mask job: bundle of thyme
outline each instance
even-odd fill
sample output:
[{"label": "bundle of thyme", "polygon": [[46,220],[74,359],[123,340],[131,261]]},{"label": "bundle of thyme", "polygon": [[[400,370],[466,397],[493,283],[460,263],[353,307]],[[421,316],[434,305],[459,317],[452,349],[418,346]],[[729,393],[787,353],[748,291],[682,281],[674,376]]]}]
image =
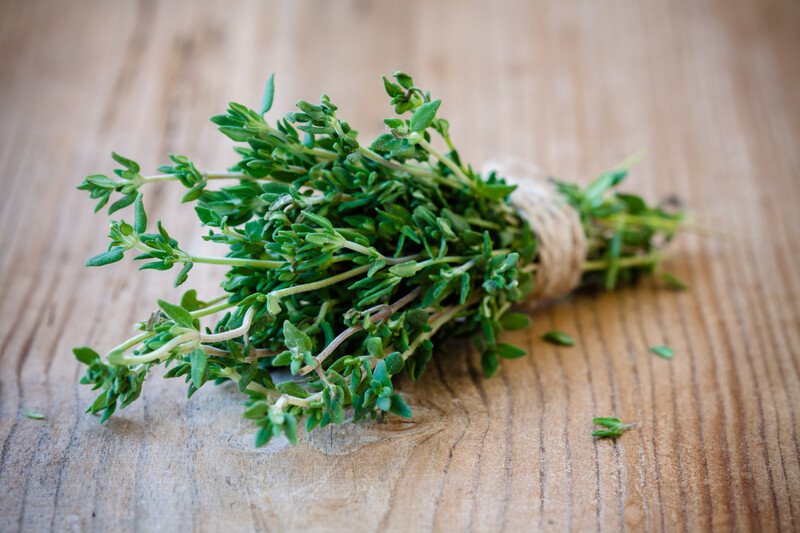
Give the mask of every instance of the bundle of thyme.
[{"label": "bundle of thyme", "polygon": [[[515,188],[494,171],[483,176],[462,161],[451,140],[448,122],[437,114],[441,104],[400,71],[383,82],[396,115],[384,121],[389,130],[365,146],[348,123],[337,117],[337,108],[326,95],[316,104],[298,101],[297,110],[270,124],[264,117],[271,107],[275,86],[271,76],[258,111],[232,102],[226,113],[210,119],[235,143],[240,161],[226,172],[205,172],[184,156],[170,155],[172,164],[147,177],[136,162],[113,153],[116,177],[91,175],[77,188],[88,191],[100,210],[114,197],[108,213],[133,205],[133,222],[111,221],[109,250],[86,261],[89,267],[118,262],[126,253],[143,262],[141,269],[178,270],[175,286],[182,284],[195,264],[226,266],[221,295],[204,302],[190,289],[178,304],[159,300],[160,311],[134,326],[139,333],[102,356],[89,348],[75,348],[75,356],[88,367],[82,381],[100,392],[90,409],[104,420],[139,397],[146,376],[157,365],[168,367],[164,377],[186,379],[189,397],[207,382],[234,382],[244,397],[244,417],[255,422],[257,447],[282,433],[293,443],[301,420],[307,431],[345,420],[346,409],[355,422],[389,412],[408,418],[412,411],[394,388],[394,377],[402,372],[418,381],[443,340],[458,336],[472,336],[487,377],[496,373],[501,359],[521,357],[526,351],[498,340],[502,331],[527,327],[528,316],[510,311],[534,289],[539,247],[535,231],[509,200]],[[613,191],[628,173],[624,166],[604,173],[586,187],[555,181],[558,192],[579,215],[588,244],[580,285],[612,288],[654,272],[663,246],[681,225],[682,215],[651,206],[638,196]],[[224,246],[227,252],[217,257],[197,256],[183,249],[159,222],[153,230],[145,211],[142,192],[149,184],[176,181],[188,189],[182,201],[194,203],[199,222],[209,230],[204,239]],[[216,180],[234,182],[212,191],[207,184]],[[213,325],[203,323],[211,315],[222,316]]]}]

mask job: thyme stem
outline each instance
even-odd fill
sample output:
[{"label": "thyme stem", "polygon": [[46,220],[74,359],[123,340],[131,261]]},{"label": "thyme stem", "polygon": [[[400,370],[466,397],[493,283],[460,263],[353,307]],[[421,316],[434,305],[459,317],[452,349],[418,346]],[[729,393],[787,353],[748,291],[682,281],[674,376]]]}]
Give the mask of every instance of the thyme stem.
[{"label": "thyme stem", "polygon": [[457,178],[465,185],[469,187],[473,186],[472,181],[454,161],[447,157],[436,149],[421,136],[414,141],[424,148],[428,152],[450,169]]},{"label": "thyme stem", "polygon": [[271,292],[270,294],[278,298],[282,298],[291,295],[312,291],[333,285],[344,280],[350,279],[369,270],[372,265],[364,265],[319,281],[289,287]]}]

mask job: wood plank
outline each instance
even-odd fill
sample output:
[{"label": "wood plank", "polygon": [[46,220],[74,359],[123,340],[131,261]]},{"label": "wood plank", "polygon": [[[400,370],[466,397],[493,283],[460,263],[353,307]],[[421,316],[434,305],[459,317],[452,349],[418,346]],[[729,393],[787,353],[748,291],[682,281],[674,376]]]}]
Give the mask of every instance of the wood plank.
[{"label": "wood plank", "polygon": [[[329,2],[183,1],[15,1],[0,5],[0,323],[0,530],[345,530],[753,530],[796,530],[800,525],[800,176],[800,59],[800,3],[788,1],[565,2],[485,1]],[[476,354],[463,340],[450,343],[420,383],[402,385],[416,415],[413,419],[327,428],[303,437],[296,448],[278,440],[257,451],[232,387],[203,390],[188,402],[179,383],[149,379],[142,400],[103,426],[83,412],[92,395],[76,384],[81,371],[69,352],[72,345],[112,346],[153,309],[155,298],[177,296],[164,276],[125,264],[86,272],[81,262],[104,246],[105,216],[90,214],[90,203],[73,189],[83,175],[110,169],[109,150],[134,155],[149,169],[163,162],[168,152],[188,153],[210,168],[232,162],[228,144],[206,120],[232,100],[256,103],[266,72],[278,72],[277,110],[288,111],[295,100],[329,93],[347,119],[366,135],[377,134],[387,107],[378,77],[396,68],[409,70],[440,99],[462,153],[475,163],[510,154],[535,162],[563,178],[584,181],[642,147],[650,156],[633,171],[628,187],[652,198],[678,193],[703,225],[722,237],[687,236],[678,242],[668,266],[692,285],[687,293],[666,292],[650,283],[608,294],[581,295],[535,310],[532,329],[508,335],[533,355],[505,363],[496,378],[484,380]],[[181,191],[165,186],[150,196],[150,208],[190,249],[204,249],[190,208],[177,206]],[[618,441],[593,441],[591,418],[612,414],[638,425]],[[567,331],[579,341],[572,349],[550,347],[538,338],[552,327]],[[193,277],[202,294],[212,294],[219,271],[210,266]],[[655,357],[646,348],[663,342],[676,349],[672,362]],[[27,408],[47,413],[45,422],[25,418]]]}]

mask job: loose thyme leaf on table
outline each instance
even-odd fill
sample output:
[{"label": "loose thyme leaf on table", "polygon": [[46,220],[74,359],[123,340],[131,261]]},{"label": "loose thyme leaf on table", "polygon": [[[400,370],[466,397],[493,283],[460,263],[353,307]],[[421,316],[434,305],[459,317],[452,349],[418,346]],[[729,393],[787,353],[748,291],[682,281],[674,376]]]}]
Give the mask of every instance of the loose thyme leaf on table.
[{"label": "loose thyme leaf on table", "polygon": [[607,429],[597,430],[592,432],[592,436],[600,438],[619,438],[626,431],[634,427],[634,425],[621,422],[621,420],[617,418],[605,417],[594,418],[592,422]]},{"label": "loose thyme leaf on table", "polygon": [[658,276],[666,285],[676,290],[682,291],[688,289],[689,287],[687,283],[673,274],[666,272],[660,272]]},{"label": "loose thyme leaf on table", "polygon": [[576,343],[572,337],[565,333],[557,330],[553,330],[545,333],[541,338],[545,341],[555,345],[566,346],[572,346]]},{"label": "loose thyme leaf on table", "polygon": [[[173,284],[182,285],[197,264],[222,266],[221,294],[204,302],[190,289],[178,304],[159,300],[159,311],[135,326],[139,333],[102,356],[88,347],[75,348],[75,357],[88,367],[81,381],[100,393],[88,411],[101,414],[101,422],[139,397],[147,373],[158,364],[168,367],[165,378],[184,377],[190,396],[207,383],[234,382],[246,400],[243,416],[255,423],[257,446],[282,433],[293,443],[302,421],[307,431],[346,420],[374,419],[383,411],[410,418],[411,409],[393,387],[400,371],[418,381],[442,342],[456,336],[472,336],[488,377],[497,371],[500,360],[521,357],[525,350],[499,341],[501,331],[527,327],[528,317],[509,310],[533,291],[540,249],[534,230],[509,201],[514,187],[494,171],[481,175],[461,159],[450,136],[449,123],[438,114],[443,103],[415,85],[409,75],[399,72],[382,82],[396,114],[384,121],[389,131],[364,144],[326,95],[316,104],[298,101],[297,110],[276,120],[265,120],[274,97],[274,77],[269,78],[259,111],[232,102],[225,113],[210,119],[235,145],[240,161],[226,171],[203,171],[185,156],[175,155],[154,175],[145,175],[137,162],[114,153],[115,176],[89,175],[79,187],[97,201],[96,212],[110,202],[109,214],[133,205],[133,222],[111,221],[108,249],[88,260],[87,266],[101,266],[131,256],[145,269],[178,271]],[[624,165],[605,173],[586,187],[554,181],[558,192],[577,213],[588,244],[580,286],[613,288],[654,272],[662,247],[682,225],[682,214],[666,212],[633,195],[614,192],[628,172]],[[183,248],[162,225],[148,220],[144,193],[153,183],[176,182],[187,189],[182,202],[193,203],[206,239],[224,248],[218,256],[198,256]]]},{"label": "loose thyme leaf on table", "polygon": [[650,351],[653,353],[663,358],[668,359],[672,359],[674,356],[674,351],[671,347],[664,345],[651,346]]}]

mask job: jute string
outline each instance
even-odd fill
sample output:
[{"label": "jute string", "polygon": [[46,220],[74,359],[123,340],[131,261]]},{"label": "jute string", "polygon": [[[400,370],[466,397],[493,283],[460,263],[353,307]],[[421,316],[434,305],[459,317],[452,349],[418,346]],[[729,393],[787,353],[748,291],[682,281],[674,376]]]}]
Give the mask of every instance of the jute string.
[{"label": "jute string", "polygon": [[535,273],[533,298],[537,300],[554,299],[568,294],[579,284],[587,250],[585,234],[578,214],[558,193],[542,171],[533,165],[514,160],[505,163],[492,162],[485,164],[484,170],[495,170],[509,182],[518,186],[512,195],[512,203],[529,222],[538,240],[538,255],[537,268]]}]

